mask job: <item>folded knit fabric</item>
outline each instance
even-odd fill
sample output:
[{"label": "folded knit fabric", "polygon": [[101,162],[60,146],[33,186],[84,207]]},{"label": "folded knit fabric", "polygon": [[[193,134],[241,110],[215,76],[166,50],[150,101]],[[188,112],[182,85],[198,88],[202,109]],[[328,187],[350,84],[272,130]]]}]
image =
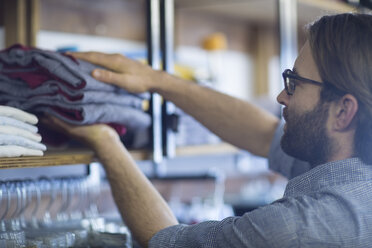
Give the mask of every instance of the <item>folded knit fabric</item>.
[{"label": "folded knit fabric", "polygon": [[[83,94],[78,96],[71,96],[59,94],[55,94],[37,95],[29,97],[16,96],[7,94],[0,94],[0,102],[7,102],[11,101],[20,102],[24,102],[22,109],[29,110],[30,106],[41,105],[47,105],[52,106],[57,104],[61,107],[69,108],[69,105],[81,104],[99,104],[103,103],[120,105],[122,106],[136,108],[134,109],[142,110],[143,103],[142,99],[133,95],[125,95],[125,96],[118,94],[105,92],[93,91],[87,91]],[[0,113],[1,115],[1,108]]]},{"label": "folded knit fabric", "polygon": [[132,108],[118,105],[108,104],[83,104],[67,105],[56,102],[53,107],[45,104],[36,104],[38,103],[42,103],[42,101],[34,102],[29,102],[9,101],[7,104],[21,109],[46,113],[57,117],[69,123],[77,125],[81,125],[99,123],[125,123],[125,126],[134,130],[141,130],[147,127],[151,124],[151,117],[142,111]]},{"label": "folded knit fabric", "polygon": [[142,98],[126,92],[115,86],[103,83],[93,78],[90,73],[98,66],[58,53],[16,45],[0,52],[0,103],[33,112],[45,112],[58,117],[72,124],[86,124],[103,123],[120,124],[133,129],[142,129],[151,125],[151,117],[142,111]]},{"label": "folded knit fabric", "polygon": [[28,113],[25,112],[19,109],[7,106],[0,106],[0,116],[11,117],[20,121],[21,121],[32,124],[37,124],[38,120],[36,116],[32,114]]},{"label": "folded knit fabric", "polygon": [[46,150],[46,146],[45,145],[28,139],[20,136],[7,134],[0,134],[0,145],[14,145],[32,149],[44,151]]},{"label": "folded knit fabric", "polygon": [[11,78],[23,79],[31,88],[36,88],[45,82],[45,81],[53,79],[58,80],[63,84],[73,89],[99,90],[106,91],[116,91],[117,87],[99,81],[90,76],[91,71],[98,67],[87,62],[75,59],[71,57],[55,52],[25,47],[19,45],[15,45],[0,53],[0,59],[3,63],[2,64],[1,72]]},{"label": "folded knit fabric", "polygon": [[43,155],[43,151],[34,149],[26,148],[21,146],[9,145],[0,145],[0,157],[11,157],[30,156],[41,156]]},{"label": "folded knit fabric", "polygon": [[[133,94],[128,92],[123,89],[118,88],[113,91],[89,90],[84,89],[86,88],[78,89],[74,89],[67,86],[59,81],[55,79],[49,79],[45,81],[40,85],[35,88],[31,88],[29,84],[27,84],[29,78],[22,80],[17,77],[13,78],[8,77],[4,74],[0,74],[0,83],[1,85],[0,92],[15,96],[26,97],[30,97],[38,95],[52,95],[59,94],[63,95],[68,98],[78,99],[83,98],[86,92],[104,92],[113,94],[117,96],[126,97],[135,97],[140,99],[138,100],[146,99],[150,99],[150,93]],[[22,70],[18,73],[22,76]],[[0,69],[0,73],[4,73],[1,69]],[[22,79],[23,76],[18,77]]]},{"label": "folded knit fabric", "polygon": [[18,128],[27,130],[33,133],[37,133],[38,132],[38,128],[37,127],[26,123],[15,119],[13,118],[2,116],[0,116],[0,125],[4,125],[16,127]]},{"label": "folded knit fabric", "polygon": [[[0,72],[9,78],[22,80],[15,82],[22,85],[25,83],[32,89],[36,88],[47,82],[50,83],[57,83],[62,89],[65,85],[69,89],[73,89],[74,91],[68,93],[76,94],[81,90],[87,91],[88,90],[114,92],[131,94],[126,91],[116,86],[104,83],[95,79],[91,76],[91,72],[100,66],[98,66],[82,60],[76,59],[70,56],[64,54],[51,51],[38,49],[29,47],[25,47],[21,45],[14,45],[0,52]],[[147,99],[151,96],[147,93],[140,94],[136,94],[136,96]]]},{"label": "folded knit fabric", "polygon": [[11,126],[5,125],[0,125],[0,134],[9,134],[23,137],[36,142],[40,142],[42,139],[41,135],[36,133],[33,133],[27,130]]}]

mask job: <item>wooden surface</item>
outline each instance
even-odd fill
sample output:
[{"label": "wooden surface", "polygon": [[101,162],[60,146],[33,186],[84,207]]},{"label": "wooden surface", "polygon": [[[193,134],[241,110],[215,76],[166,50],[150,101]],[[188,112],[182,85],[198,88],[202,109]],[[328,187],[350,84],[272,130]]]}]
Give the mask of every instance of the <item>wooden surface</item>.
[{"label": "wooden surface", "polygon": [[[39,167],[50,166],[70,165],[79,164],[88,164],[97,161],[94,155],[93,151],[86,149],[82,149],[78,150],[51,151],[46,151],[45,155],[40,157],[36,156],[15,157],[11,158],[0,158],[0,169],[15,168]],[[150,154],[149,152],[137,150],[138,151],[130,151],[132,157],[136,160],[146,160],[150,158]]]},{"label": "wooden surface", "polygon": [[[78,150],[74,149],[75,150],[53,151],[47,151],[44,156],[40,157],[26,156],[27,157],[0,158],[0,169],[17,168],[42,167],[47,166],[73,165],[76,164],[88,164],[96,161],[93,151],[86,149],[82,149]],[[206,155],[219,154],[234,153],[238,152],[238,149],[228,144],[217,144],[215,145],[208,145],[190,146],[177,148],[176,152],[177,156],[193,156]],[[151,159],[151,153],[144,150],[129,151],[133,158],[138,161]]]},{"label": "wooden surface", "polygon": [[88,150],[78,150],[76,151],[54,151],[46,152],[44,156],[40,157],[36,156],[31,156],[8,158],[0,158],[0,169],[13,168],[21,168],[34,167],[53,166],[62,165],[83,164],[87,164],[93,161],[93,152]]},{"label": "wooden surface", "polygon": [[190,146],[180,147],[176,149],[176,156],[193,156],[206,155],[221,154],[236,153],[239,151],[238,148],[226,143],[220,143],[222,144],[208,145],[204,145]]}]

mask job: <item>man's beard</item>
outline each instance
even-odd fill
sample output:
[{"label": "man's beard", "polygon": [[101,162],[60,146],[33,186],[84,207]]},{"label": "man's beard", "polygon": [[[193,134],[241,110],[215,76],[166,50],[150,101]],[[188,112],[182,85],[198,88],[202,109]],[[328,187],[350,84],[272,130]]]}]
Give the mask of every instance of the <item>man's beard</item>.
[{"label": "man's beard", "polygon": [[320,164],[326,163],[332,151],[332,141],[327,134],[326,128],[326,124],[328,116],[329,104],[321,103],[312,110],[299,115],[293,111],[289,113],[286,108],[283,114],[286,120],[287,125],[284,134],[281,139],[281,146],[284,152],[291,156],[310,163],[314,167]]}]

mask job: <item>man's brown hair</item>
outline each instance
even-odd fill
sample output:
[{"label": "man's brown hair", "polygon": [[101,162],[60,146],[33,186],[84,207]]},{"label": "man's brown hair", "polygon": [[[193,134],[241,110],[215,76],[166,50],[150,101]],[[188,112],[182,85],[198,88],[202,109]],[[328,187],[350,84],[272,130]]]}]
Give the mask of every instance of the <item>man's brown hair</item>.
[{"label": "man's brown hair", "polygon": [[[359,107],[356,117],[357,125],[354,140],[354,153],[364,162],[368,164],[372,164],[372,15],[366,14],[358,14],[346,13],[336,15],[324,16],[312,24],[308,28],[308,38],[314,59],[322,79],[326,83],[321,92],[321,100],[327,102],[337,100],[340,96],[340,92],[349,93],[357,98]],[[327,85],[332,85],[332,87],[327,87]]]}]

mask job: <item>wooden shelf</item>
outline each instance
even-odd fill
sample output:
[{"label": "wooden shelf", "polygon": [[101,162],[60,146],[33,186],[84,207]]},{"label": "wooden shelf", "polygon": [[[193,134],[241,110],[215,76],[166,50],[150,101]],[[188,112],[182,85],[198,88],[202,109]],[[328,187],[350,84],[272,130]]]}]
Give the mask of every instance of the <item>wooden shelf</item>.
[{"label": "wooden shelf", "polygon": [[139,161],[147,160],[151,159],[152,154],[148,151],[144,150],[131,150],[129,151],[134,160]]},{"label": "wooden shelf", "polygon": [[[20,157],[4,158],[0,158],[0,169],[19,168],[41,167],[52,166],[68,165],[83,164],[88,164],[97,161],[94,156],[93,151],[86,149],[80,149],[78,150],[50,151],[47,151],[44,156],[28,156]],[[149,159],[149,153],[145,151],[130,151],[131,154],[135,160],[144,160]]]},{"label": "wooden shelf", "polygon": [[[54,151],[47,151],[43,157],[37,157],[31,156],[7,158],[0,158],[0,169],[19,168],[41,167],[66,165],[83,164],[88,164],[96,161],[93,151],[86,149],[70,149],[72,150]],[[208,155],[219,154],[234,153],[238,152],[238,149],[231,145],[224,143],[223,144],[190,146],[177,148],[176,153],[177,156],[193,156]],[[133,150],[129,152],[135,160],[147,160],[151,159],[151,153],[144,150]]]},{"label": "wooden shelf", "polygon": [[232,153],[236,153],[240,150],[234,146],[231,145],[226,143],[220,143],[222,144],[206,145],[200,145],[192,146],[178,147],[176,150],[176,156],[191,156],[210,155],[225,154]]},{"label": "wooden shelf", "polygon": [[79,164],[87,164],[93,161],[93,152],[89,150],[69,150],[67,151],[47,151],[44,156],[39,157],[37,156],[13,157],[14,158],[0,158],[0,169],[15,168],[41,167],[48,166],[68,165]]}]

